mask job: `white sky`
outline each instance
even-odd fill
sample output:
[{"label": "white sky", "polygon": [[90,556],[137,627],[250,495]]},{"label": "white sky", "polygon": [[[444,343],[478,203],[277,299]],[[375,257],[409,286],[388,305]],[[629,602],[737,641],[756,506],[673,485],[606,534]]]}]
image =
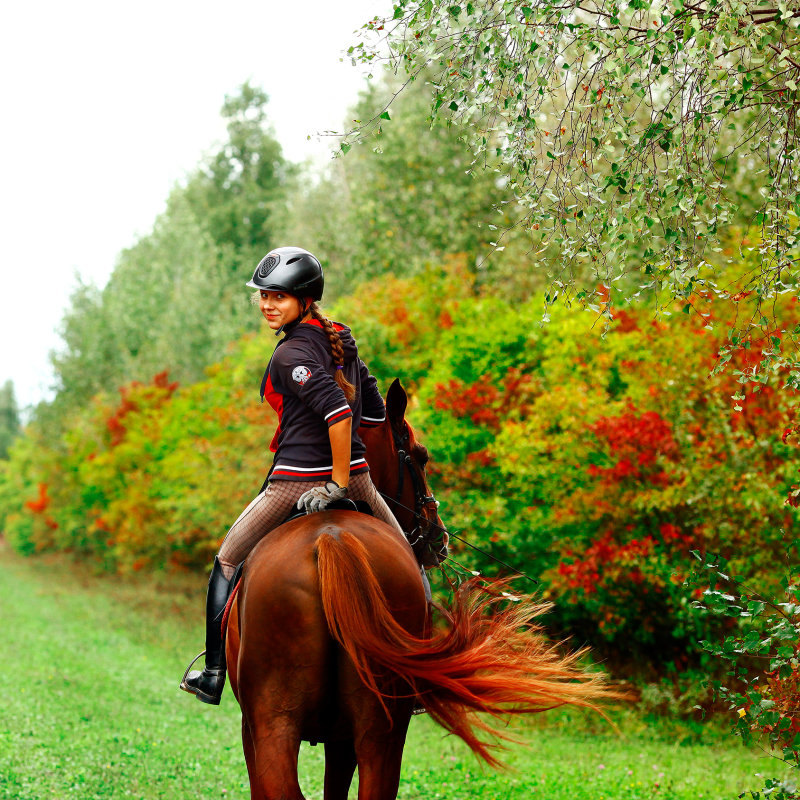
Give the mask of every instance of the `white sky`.
[{"label": "white sky", "polygon": [[327,129],[339,129],[364,80],[342,52],[357,40],[352,31],[391,5],[387,0],[277,0],[210,2],[206,0],[146,0],[133,4],[80,0],[39,2],[5,3],[0,14],[0,255],[0,382],[13,379],[18,402],[23,407],[47,397],[52,378],[47,354],[60,346],[57,330],[78,274],[102,286],[107,281],[118,253],[148,231],[171,190],[226,134],[218,113],[225,97],[248,79],[269,94],[268,114],[289,159],[322,158],[330,142],[306,137]]}]

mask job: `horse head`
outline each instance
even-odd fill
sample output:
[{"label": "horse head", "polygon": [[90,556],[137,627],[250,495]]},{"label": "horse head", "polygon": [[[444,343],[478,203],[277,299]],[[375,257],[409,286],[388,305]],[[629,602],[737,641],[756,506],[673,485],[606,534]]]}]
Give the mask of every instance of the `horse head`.
[{"label": "horse head", "polygon": [[417,439],[414,430],[405,419],[408,397],[399,380],[395,379],[388,390],[386,398],[386,421],[379,427],[364,429],[359,432],[367,449],[366,456],[373,482],[406,534],[420,561],[427,567],[435,566],[447,556],[447,533],[438,513],[438,503],[429,488],[425,470],[429,458],[427,450]]}]

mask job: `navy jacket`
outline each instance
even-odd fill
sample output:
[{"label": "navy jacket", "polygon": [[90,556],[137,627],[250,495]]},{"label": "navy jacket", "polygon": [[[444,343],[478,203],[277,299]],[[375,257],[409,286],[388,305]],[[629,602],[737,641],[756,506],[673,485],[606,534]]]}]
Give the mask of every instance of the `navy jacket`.
[{"label": "navy jacket", "polygon": [[351,475],[368,471],[364,445],[356,432],[359,427],[377,426],[385,420],[385,407],[375,380],[359,357],[355,340],[346,326],[333,323],[341,339],[344,351],[344,374],[357,390],[352,407],[335,380],[336,367],[331,353],[329,340],[321,323],[313,319],[298,325],[278,343],[267,367],[261,386],[262,401],[266,399],[278,415],[279,425],[271,446],[275,456],[268,480],[323,481],[330,480],[333,466],[328,427],[352,416]]}]

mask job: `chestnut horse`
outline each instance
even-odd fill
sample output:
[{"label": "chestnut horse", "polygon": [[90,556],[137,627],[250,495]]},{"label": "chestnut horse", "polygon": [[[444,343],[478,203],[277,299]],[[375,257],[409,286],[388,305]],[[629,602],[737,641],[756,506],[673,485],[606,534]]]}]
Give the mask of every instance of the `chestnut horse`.
[{"label": "chestnut horse", "polygon": [[[562,657],[529,622],[543,608],[524,601],[502,609],[502,592],[466,585],[457,592],[452,608],[443,610],[447,625],[435,633],[429,632],[427,604],[417,561],[408,542],[392,528],[369,515],[336,509],[291,520],[266,535],[247,558],[240,587],[229,613],[226,650],[231,686],[242,710],[242,738],[253,800],[303,800],[296,769],[301,740],[325,743],[324,800],[346,800],[356,766],[359,774],[358,800],[390,800],[397,797],[403,747],[415,697],[419,697],[435,721],[457,735],[490,764],[498,763],[475,729],[493,732],[489,724],[474,717],[475,710],[498,714],[540,711],[566,702],[591,707],[607,693],[597,677],[583,674],[574,663],[578,654]],[[425,451],[404,419],[406,395],[396,380],[387,394],[387,421],[380,427],[363,432],[373,481],[394,507],[402,528],[434,549],[443,530],[424,476]]]}]

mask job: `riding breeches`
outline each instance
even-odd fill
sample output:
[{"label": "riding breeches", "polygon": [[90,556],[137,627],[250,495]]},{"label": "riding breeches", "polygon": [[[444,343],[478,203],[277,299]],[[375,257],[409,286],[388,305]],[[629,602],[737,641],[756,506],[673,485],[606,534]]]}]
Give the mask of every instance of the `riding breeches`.
[{"label": "riding breeches", "polygon": [[[229,530],[222,544],[218,555],[225,577],[230,578],[238,564],[244,560],[256,544],[267,534],[286,520],[302,494],[315,486],[324,486],[325,482],[277,480],[270,483],[245,509]],[[371,481],[369,473],[361,473],[350,478],[347,498],[368,502],[375,517],[388,524],[402,534],[402,529]]]}]

